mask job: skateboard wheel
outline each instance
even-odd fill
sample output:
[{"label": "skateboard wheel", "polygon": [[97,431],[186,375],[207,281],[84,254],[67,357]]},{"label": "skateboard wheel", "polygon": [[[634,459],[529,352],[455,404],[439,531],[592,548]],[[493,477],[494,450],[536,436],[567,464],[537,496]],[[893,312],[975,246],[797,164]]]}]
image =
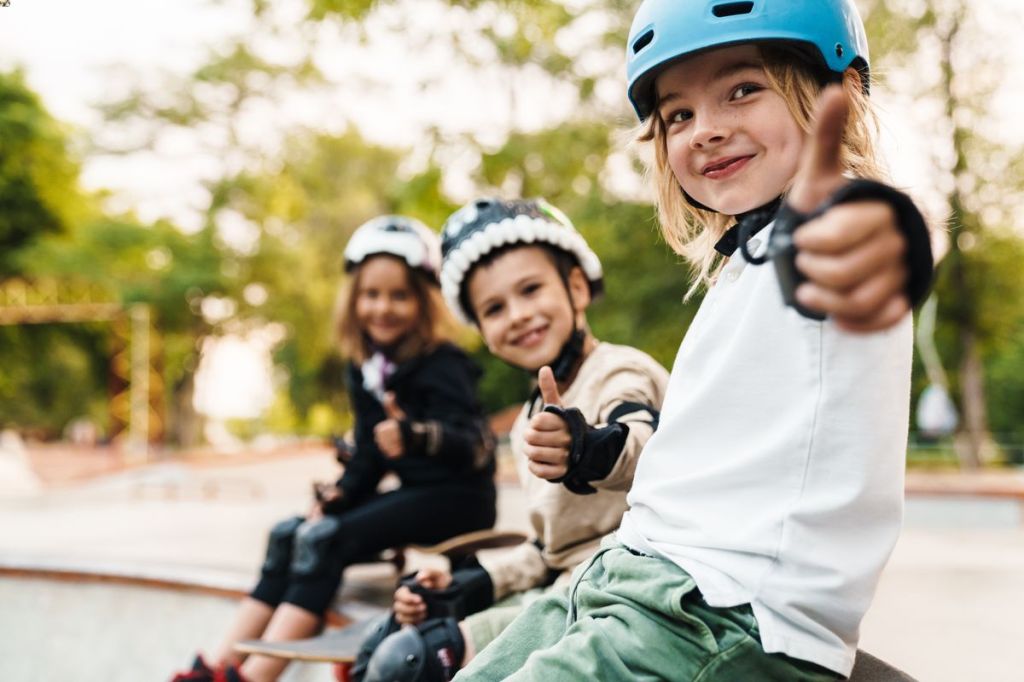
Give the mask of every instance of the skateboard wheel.
[{"label": "skateboard wheel", "polygon": [[337,682],[351,682],[351,670],[353,666],[353,663],[344,662],[346,663],[336,663],[333,667],[334,675]]}]

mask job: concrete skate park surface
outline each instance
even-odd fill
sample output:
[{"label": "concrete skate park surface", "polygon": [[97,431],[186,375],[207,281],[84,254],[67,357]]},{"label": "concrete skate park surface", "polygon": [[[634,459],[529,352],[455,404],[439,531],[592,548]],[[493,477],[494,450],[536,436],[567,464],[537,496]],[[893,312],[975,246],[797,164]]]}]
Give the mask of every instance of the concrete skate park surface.
[{"label": "concrete skate park surface", "polygon": [[[101,682],[164,680],[188,663],[196,649],[213,649],[232,618],[238,596],[252,585],[270,524],[284,516],[305,510],[312,480],[332,480],[338,472],[330,452],[322,447],[296,446],[274,452],[203,456],[128,467],[117,454],[49,446],[15,452],[0,445],[0,680]],[[1018,497],[967,494],[973,488],[936,488],[932,477],[910,477],[906,525],[863,626],[861,647],[925,682],[1023,679],[1024,662],[1019,615],[1024,609],[1024,514]],[[388,564],[367,564],[349,569],[340,609],[355,616],[388,600],[395,573]],[[499,528],[526,529],[523,500],[508,461],[503,459],[499,480]],[[293,664],[283,680],[294,682],[325,682],[334,679],[327,664]],[[1020,474],[1008,479],[1012,490],[1024,490]],[[412,555],[409,568],[437,559]]]}]

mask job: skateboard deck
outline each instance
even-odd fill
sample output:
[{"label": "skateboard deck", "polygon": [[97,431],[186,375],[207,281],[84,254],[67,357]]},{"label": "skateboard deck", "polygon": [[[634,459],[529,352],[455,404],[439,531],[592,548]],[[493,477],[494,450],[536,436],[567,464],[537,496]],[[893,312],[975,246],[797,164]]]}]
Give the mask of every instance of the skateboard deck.
[{"label": "skateboard deck", "polygon": [[351,663],[355,660],[359,647],[378,619],[370,618],[339,628],[333,628],[316,637],[298,640],[278,642],[268,642],[260,640],[248,640],[237,643],[234,648],[240,653],[263,655],[283,659],[316,662],[341,663]]},{"label": "skateboard deck", "polygon": [[437,544],[428,546],[410,545],[408,549],[426,554],[441,555],[451,558],[463,557],[484,549],[490,549],[508,547],[520,544],[526,540],[525,534],[513,531],[482,530],[463,534],[456,536]]}]

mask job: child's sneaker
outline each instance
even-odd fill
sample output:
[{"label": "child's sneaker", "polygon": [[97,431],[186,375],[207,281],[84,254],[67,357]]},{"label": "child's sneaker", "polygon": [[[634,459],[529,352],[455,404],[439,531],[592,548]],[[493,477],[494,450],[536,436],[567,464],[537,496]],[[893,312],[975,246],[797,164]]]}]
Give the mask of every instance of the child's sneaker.
[{"label": "child's sneaker", "polygon": [[215,678],[215,671],[207,665],[201,654],[197,654],[190,670],[186,672],[176,674],[170,682],[214,682]]}]

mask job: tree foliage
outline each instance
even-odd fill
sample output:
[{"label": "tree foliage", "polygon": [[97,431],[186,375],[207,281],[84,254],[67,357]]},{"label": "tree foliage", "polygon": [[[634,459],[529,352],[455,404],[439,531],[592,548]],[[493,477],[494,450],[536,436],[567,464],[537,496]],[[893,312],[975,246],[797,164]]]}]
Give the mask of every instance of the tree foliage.
[{"label": "tree foliage", "polygon": [[[103,106],[108,123],[94,139],[96,151],[129,154],[187,134],[196,140],[196,151],[219,162],[206,182],[200,231],[187,236],[166,222],[142,226],[130,216],[73,218],[77,166],[66,152],[61,132],[15,76],[0,81],[0,126],[17,133],[0,138],[0,208],[10,195],[36,211],[31,220],[17,218],[23,234],[8,226],[18,211],[0,212],[0,245],[17,244],[19,253],[0,251],[0,268],[91,278],[114,287],[125,300],[153,304],[167,336],[168,365],[178,404],[187,404],[198,348],[204,337],[273,327],[281,331],[274,358],[284,377],[270,419],[298,430],[342,425],[322,416],[345,413],[341,368],[330,331],[344,245],[356,225],[384,211],[410,214],[437,228],[459,202],[475,194],[547,198],[566,212],[603,259],[607,298],[592,305],[588,319],[599,339],[638,346],[669,365],[697,304],[681,302],[689,272],[658,238],[654,209],[640,194],[619,189],[623,175],[635,176],[636,158],[621,144],[621,129],[631,121],[621,83],[622,47],[636,1],[608,0],[303,0],[301,21],[282,21],[282,5],[252,0],[252,24],[211,49],[206,63],[182,77],[156,79]],[[967,355],[988,369],[1001,401],[990,417],[1003,430],[1013,421],[1009,407],[1022,401],[1020,287],[1015,265],[1023,253],[1015,222],[1024,179],[1024,154],[991,143],[982,136],[986,96],[994,85],[978,65],[944,89],[939,56],[943,43],[961,55],[982,36],[974,24],[944,43],[954,17],[971,15],[958,0],[861,0],[872,43],[872,69],[883,87],[903,71],[913,71],[914,98],[938,102],[946,115],[935,117],[936,167],[953,211],[951,253],[941,273],[939,345],[948,366],[967,366]],[[346,120],[333,121],[329,131],[285,123],[289,101],[326,93],[356,99],[388,92],[388,82],[373,82],[373,70],[341,83],[326,78],[321,48],[338,38],[370,45],[385,36],[405,43],[412,54],[440,41],[448,45],[461,75],[485,93],[499,92],[507,104],[485,132],[452,132],[439,122],[424,129],[413,148],[370,143]],[[491,357],[471,333],[465,340],[485,367],[484,400],[492,410],[521,399],[531,378]],[[526,117],[525,84],[543,82],[566,107],[558,120]],[[102,356],[102,334],[83,327],[81,346],[88,357]],[[101,374],[96,366],[54,351],[68,372]],[[418,84],[424,98],[449,75],[447,68]],[[965,404],[962,383],[970,380],[962,370],[952,380],[959,403]],[[25,227],[54,235],[31,246]],[[9,162],[17,155],[49,166]],[[439,19],[423,26],[424,11]],[[29,138],[37,147],[11,146]],[[965,329],[975,345],[964,346]]]},{"label": "tree foliage", "polygon": [[78,164],[69,151],[66,133],[44,108],[37,95],[28,88],[21,72],[0,73],[0,280],[17,272],[12,260],[19,250],[41,236],[66,231],[78,210]]}]

